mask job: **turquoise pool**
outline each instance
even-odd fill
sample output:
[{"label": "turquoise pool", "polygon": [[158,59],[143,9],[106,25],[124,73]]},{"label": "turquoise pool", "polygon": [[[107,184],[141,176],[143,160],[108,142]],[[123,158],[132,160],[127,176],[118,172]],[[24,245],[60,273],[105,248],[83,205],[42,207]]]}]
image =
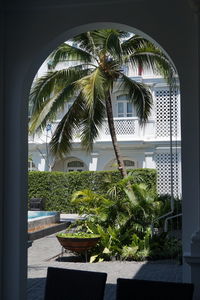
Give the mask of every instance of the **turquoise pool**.
[{"label": "turquoise pool", "polygon": [[37,227],[49,224],[59,223],[60,221],[60,214],[59,212],[51,211],[28,211],[28,229],[32,229]]},{"label": "turquoise pool", "polygon": [[28,220],[31,220],[37,218],[45,217],[49,216],[53,216],[57,213],[56,212],[42,211],[28,211]]}]

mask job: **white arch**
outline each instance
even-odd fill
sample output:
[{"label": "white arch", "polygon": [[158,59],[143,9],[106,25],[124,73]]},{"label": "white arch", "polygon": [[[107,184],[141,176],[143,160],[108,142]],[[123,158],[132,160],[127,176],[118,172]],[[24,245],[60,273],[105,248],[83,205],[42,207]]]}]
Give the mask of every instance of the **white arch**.
[{"label": "white arch", "polygon": [[[60,171],[64,172],[73,171],[86,171],[88,170],[88,166],[87,165],[83,160],[78,157],[72,156],[70,156],[62,160],[57,160],[54,166],[53,171]],[[82,163],[82,165],[76,166],[77,165],[71,166],[73,165],[69,166],[68,164],[73,162],[78,162]]]},{"label": "white arch", "polygon": [[[114,159],[108,160],[105,164],[103,168],[103,170],[117,170],[117,163],[115,157]],[[134,168],[134,169],[137,168],[138,163],[137,162],[135,159],[125,156],[123,156],[123,160],[126,161],[130,161],[134,163],[133,167],[132,165],[130,168]],[[127,165],[127,169],[128,168],[130,167],[128,167]]]}]

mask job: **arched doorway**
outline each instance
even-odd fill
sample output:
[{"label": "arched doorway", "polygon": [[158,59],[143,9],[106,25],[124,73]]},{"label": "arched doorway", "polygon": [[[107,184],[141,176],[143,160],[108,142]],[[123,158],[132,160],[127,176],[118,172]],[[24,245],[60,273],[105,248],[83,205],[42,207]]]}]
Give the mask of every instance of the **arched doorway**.
[{"label": "arched doorway", "polygon": [[85,163],[80,159],[76,157],[70,157],[64,160],[62,160],[56,161],[56,162],[53,168],[53,172],[54,171],[71,172],[76,171],[80,172],[85,171],[89,170],[88,169]]},{"label": "arched doorway", "polygon": [[[133,112],[130,112],[130,108],[128,109],[127,103],[123,102],[124,101],[128,100],[126,99],[128,98],[124,97],[123,93],[121,97],[119,95],[117,99],[118,103],[119,104],[123,104],[121,105],[122,106],[118,105],[118,108],[122,107],[122,109],[123,107],[122,112],[125,107],[127,108],[126,115],[128,112],[128,110],[131,114]],[[130,162],[131,161],[127,160],[125,161],[129,164],[127,165],[130,166]],[[66,167],[73,167],[70,165],[68,166]],[[132,164],[131,164],[132,167],[134,165]],[[128,117],[130,117],[129,115]],[[124,105],[125,104],[127,105]],[[119,110],[120,112],[120,109]]]},{"label": "arched doorway", "polygon": [[[125,167],[128,169],[133,169],[137,168],[137,162],[134,160],[130,158],[125,158],[123,159]],[[117,168],[117,166],[116,159],[113,159],[107,163],[104,167],[104,170],[116,170]]]},{"label": "arched doorway", "polygon": [[[125,94],[121,94],[116,97],[117,103],[117,107],[118,117],[132,117],[133,113],[132,107],[128,106],[127,95]],[[73,161],[73,160],[66,163],[64,169],[66,169],[68,171],[80,170],[81,166],[82,168],[84,167],[82,163],[79,161]],[[135,163],[127,159],[125,159],[124,162],[127,168],[128,167],[134,167],[135,165]],[[70,110],[70,107],[69,108]],[[123,130],[122,131],[123,133]],[[78,168],[80,169],[77,169]]]}]

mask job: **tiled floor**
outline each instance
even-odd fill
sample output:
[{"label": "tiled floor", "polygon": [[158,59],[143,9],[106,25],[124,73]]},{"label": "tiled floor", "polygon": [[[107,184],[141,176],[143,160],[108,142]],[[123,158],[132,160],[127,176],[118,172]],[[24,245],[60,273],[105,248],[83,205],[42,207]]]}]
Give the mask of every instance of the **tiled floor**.
[{"label": "tiled floor", "polygon": [[104,272],[108,273],[105,295],[105,300],[115,300],[115,295],[116,279],[120,277],[125,278],[131,278],[146,279],[181,282],[182,267],[172,260],[152,262],[124,262],[116,261],[112,262],[90,263],[86,263],[78,261],[74,263],[74,256],[65,253],[63,258],[59,260],[59,253],[61,253],[61,248],[54,234],[47,237],[34,241],[32,245],[28,250],[28,296],[27,300],[43,300],[45,281],[46,274],[48,266],[75,269]]}]

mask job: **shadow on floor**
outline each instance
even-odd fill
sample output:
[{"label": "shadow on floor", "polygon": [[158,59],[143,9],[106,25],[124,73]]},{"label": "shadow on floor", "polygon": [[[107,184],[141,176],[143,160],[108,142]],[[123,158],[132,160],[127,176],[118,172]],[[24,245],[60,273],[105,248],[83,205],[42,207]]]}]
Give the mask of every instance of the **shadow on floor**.
[{"label": "shadow on floor", "polygon": [[[126,277],[126,265],[122,268],[123,272],[121,273],[123,278],[133,278],[147,280],[163,281],[180,282],[182,281],[182,265],[178,264],[176,261],[172,260],[152,261],[142,264],[138,271],[136,272],[129,267],[127,275]],[[44,300],[45,278],[28,278],[28,291],[27,300]],[[115,300],[116,290],[116,283],[108,283],[106,284],[104,300]],[[76,258],[78,263],[82,257],[71,255],[73,256],[67,255],[69,256],[64,256],[55,260],[65,262],[75,262]],[[116,273],[113,268],[109,269],[110,275],[120,277],[120,273]],[[30,266],[31,269],[38,271],[43,270],[44,266]],[[120,267],[120,261],[119,264]]]},{"label": "shadow on floor", "polygon": [[81,262],[81,263],[85,262],[85,257],[78,255],[69,255],[67,256],[60,256],[55,259],[55,261],[60,262],[74,262],[72,263],[77,262]]},{"label": "shadow on floor", "polygon": [[157,281],[177,282],[181,282],[182,280],[182,265],[181,265],[174,260],[164,260],[160,261],[151,261],[147,262],[143,265],[141,267],[137,273],[133,276],[133,278],[138,279]]},{"label": "shadow on floor", "polygon": [[44,300],[44,290],[45,286],[46,278],[29,278],[27,281],[28,290],[27,295],[27,300]]},{"label": "shadow on floor", "polygon": [[[46,278],[29,278],[28,281],[28,287],[27,300],[44,300],[44,293]],[[114,284],[106,284],[104,298],[104,300],[115,300],[116,296],[116,285]]]}]

